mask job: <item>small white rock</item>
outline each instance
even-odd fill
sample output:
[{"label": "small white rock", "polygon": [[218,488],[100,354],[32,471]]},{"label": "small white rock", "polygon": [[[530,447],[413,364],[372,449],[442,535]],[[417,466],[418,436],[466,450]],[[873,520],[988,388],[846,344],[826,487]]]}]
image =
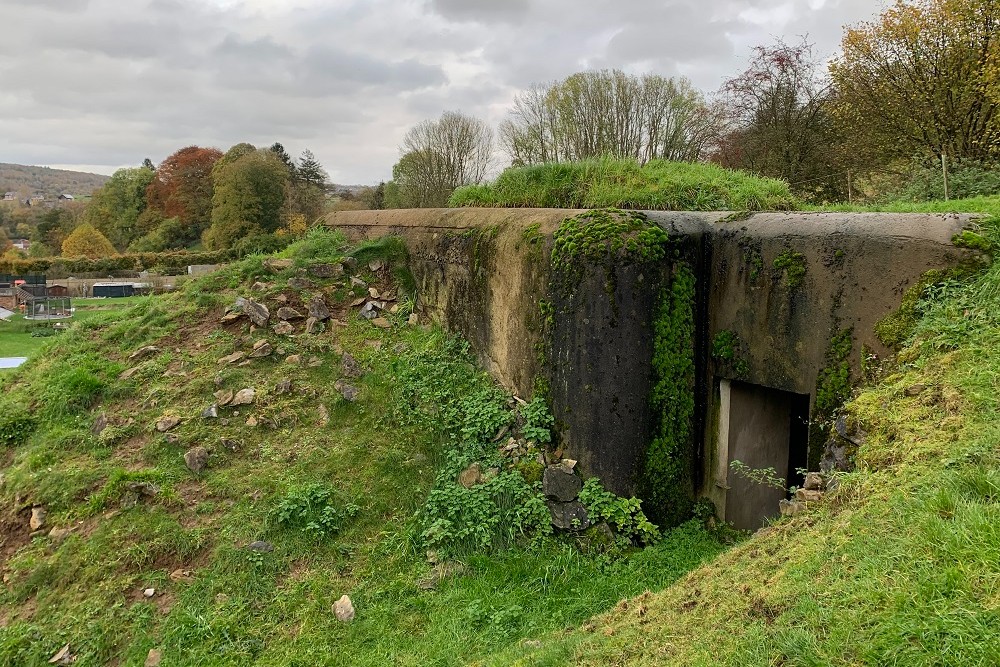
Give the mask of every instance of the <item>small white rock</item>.
[{"label": "small white rock", "polygon": [[337,619],[343,622],[349,622],[355,618],[355,611],[351,600],[348,595],[344,595],[335,602],[333,610]]}]

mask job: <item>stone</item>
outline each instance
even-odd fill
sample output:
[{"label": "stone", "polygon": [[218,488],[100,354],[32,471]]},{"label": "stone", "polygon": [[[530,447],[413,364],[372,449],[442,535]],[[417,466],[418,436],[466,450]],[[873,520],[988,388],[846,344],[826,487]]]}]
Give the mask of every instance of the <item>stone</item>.
[{"label": "stone", "polygon": [[143,597],[148,598],[146,599],[153,598],[156,594],[156,589],[151,587],[143,590]]},{"label": "stone", "polygon": [[579,531],[589,528],[591,524],[588,514],[584,506],[579,501],[561,502],[550,500],[546,502],[550,512],[552,525],[557,528],[564,530]]},{"label": "stone", "polygon": [[186,465],[190,471],[196,474],[200,473],[206,468],[209,456],[208,449],[198,446],[188,450],[184,455],[184,460]]},{"label": "stone", "polygon": [[286,321],[282,321],[275,325],[272,329],[276,335],[289,335],[294,333],[294,327],[290,323]]},{"label": "stone", "polygon": [[160,418],[156,423],[155,427],[158,432],[164,433],[176,427],[181,422],[180,418],[172,415],[168,415]]},{"label": "stone", "polygon": [[187,570],[182,568],[178,568],[171,572],[169,576],[171,581],[181,583],[179,582],[188,583],[194,580],[194,574],[191,570]]},{"label": "stone", "polygon": [[409,326],[415,326],[419,324],[419,316],[415,313],[411,313],[406,321]]},{"label": "stone", "polygon": [[106,414],[102,414],[97,417],[92,425],[91,429],[91,433],[96,436],[100,435],[107,427],[109,424]]},{"label": "stone", "polygon": [[783,499],[779,501],[779,507],[780,515],[784,517],[791,517],[806,511],[806,503],[796,500],[789,500]]},{"label": "stone", "polygon": [[307,270],[309,274],[317,278],[326,279],[338,277],[344,275],[345,269],[342,264],[321,263],[310,266]]},{"label": "stone", "polygon": [[76,656],[71,653],[70,644],[67,643],[54,655],[48,660],[48,664],[61,665],[72,665],[76,660]]},{"label": "stone", "polygon": [[266,326],[270,318],[270,311],[266,306],[251,299],[247,299],[243,306],[243,310],[246,315],[255,326],[260,327]]},{"label": "stone", "polygon": [[280,320],[285,321],[298,320],[303,319],[303,315],[295,309],[290,307],[285,306],[278,309],[277,316]]},{"label": "stone", "polygon": [[263,553],[274,552],[274,547],[271,543],[264,541],[254,541],[247,545],[246,549],[253,551]]},{"label": "stone", "polygon": [[247,356],[245,352],[241,351],[238,351],[234,353],[223,357],[218,360],[217,364],[233,364],[243,360]]},{"label": "stone", "polygon": [[224,448],[231,452],[235,452],[240,448],[240,443],[234,440],[226,438],[222,438],[220,442]]},{"label": "stone", "polygon": [[269,270],[276,273],[291,268],[293,263],[291,259],[284,259],[270,258],[264,261],[264,266]]},{"label": "stone", "polygon": [[573,471],[578,462],[577,460],[567,458],[563,458],[560,463],[563,468],[568,471]]},{"label": "stone", "polygon": [[121,381],[126,381],[130,379],[139,372],[140,368],[141,367],[137,366],[126,370],[119,375],[118,379]]},{"label": "stone", "polygon": [[289,299],[287,295],[283,294],[280,294],[275,297],[275,301],[283,305],[288,303]]},{"label": "stone", "polygon": [[369,269],[373,272],[377,272],[383,269],[386,264],[381,260],[376,259],[369,262]]},{"label": "stone", "polygon": [[331,315],[327,304],[323,295],[316,295],[310,300],[308,308],[310,316],[319,321],[324,321],[330,318]]},{"label": "stone", "polygon": [[351,307],[355,307],[360,306],[366,302],[367,301],[367,297],[361,297],[352,301],[350,305]]},{"label": "stone", "polygon": [[160,649],[153,648],[148,651],[143,667],[159,667],[162,660],[162,650]]},{"label": "stone", "polygon": [[382,317],[378,317],[370,321],[375,327],[383,329],[388,329],[392,327],[391,323],[386,319]]},{"label": "stone", "polygon": [[354,357],[350,354],[345,352],[342,357],[341,362],[341,371],[344,376],[350,378],[358,378],[362,376],[363,372],[360,366]]},{"label": "stone", "polygon": [[483,482],[483,477],[481,467],[478,462],[473,462],[458,475],[457,483],[467,489],[471,488]]},{"label": "stone", "polygon": [[560,502],[569,502],[575,500],[583,485],[583,480],[572,471],[568,471],[560,465],[546,466],[543,475],[543,493],[548,499]]},{"label": "stone", "polygon": [[252,388],[245,388],[236,393],[230,405],[234,407],[244,405],[252,405],[255,399],[255,390]]},{"label": "stone", "polygon": [[351,622],[355,617],[355,609],[349,596],[344,595],[336,601],[333,606],[333,611],[338,621],[345,622]]},{"label": "stone", "polygon": [[226,406],[233,400],[234,394],[233,390],[221,389],[213,393],[213,395],[216,399],[217,405],[222,406]]},{"label": "stone", "polygon": [[272,354],[273,349],[270,343],[266,340],[261,339],[254,344],[252,351],[249,356],[252,358],[261,358],[266,357]]},{"label": "stone", "polygon": [[203,410],[200,416],[205,419],[215,419],[219,417],[218,408],[217,404],[213,404]]},{"label": "stone", "polygon": [[265,291],[270,288],[270,284],[260,281],[256,281],[251,288],[252,291]]},{"label": "stone", "polygon": [[243,313],[240,311],[232,311],[225,314],[220,320],[220,324],[229,324],[235,322],[243,317]]},{"label": "stone", "polygon": [[312,368],[316,368],[322,366],[323,361],[320,357],[313,356],[309,358],[307,365]]},{"label": "stone", "polygon": [[795,498],[796,500],[806,502],[815,502],[822,499],[823,495],[822,491],[803,489],[805,488],[796,489]]},{"label": "stone", "polygon": [[255,416],[252,415],[248,417],[245,423],[246,426],[253,428],[258,426],[259,422]]},{"label": "stone", "polygon": [[297,365],[301,364],[302,360],[301,355],[297,354],[293,354],[286,357],[285,362],[290,364]]},{"label": "stone", "polygon": [[35,531],[39,530],[44,526],[47,515],[47,512],[45,508],[41,506],[36,506],[31,508],[31,513],[29,523],[31,530]]},{"label": "stone", "polygon": [[340,380],[335,383],[335,389],[340,392],[344,399],[350,402],[356,401],[360,391],[355,387]]},{"label": "stone", "polygon": [[275,393],[281,395],[290,393],[292,388],[292,382],[289,378],[284,378],[275,385]]},{"label": "stone", "polygon": [[370,302],[366,302],[359,312],[362,317],[369,320],[373,320],[379,316],[377,306],[375,302],[368,301]]},{"label": "stone", "polygon": [[303,278],[297,277],[295,278],[290,278],[288,281],[288,286],[293,289],[300,290],[310,289],[314,287],[314,285],[310,280]]},{"label": "stone", "polygon": [[373,299],[379,299],[379,291],[374,287],[370,287],[368,291],[369,291],[369,296]]},{"label": "stone", "polygon": [[926,390],[926,386],[923,384],[915,384],[905,389],[905,395],[909,397],[913,397],[917,396]]},{"label": "stone", "polygon": [[129,361],[133,361],[143,359],[155,355],[161,351],[159,347],[150,345],[152,346],[146,346],[139,349],[132,353],[128,358]]},{"label": "stone", "polygon": [[825,486],[823,476],[816,472],[807,472],[804,479],[803,488],[807,490],[818,491],[822,491]]},{"label": "stone", "polygon": [[53,527],[48,534],[48,536],[54,543],[58,544],[63,542],[73,532],[74,528],[63,528]]},{"label": "stone", "polygon": [[309,316],[306,321],[305,328],[305,332],[310,335],[322,332],[323,326],[317,318]]},{"label": "stone", "polygon": [[321,404],[318,406],[319,422],[320,427],[324,427],[328,425],[330,420],[329,413],[325,405]]}]

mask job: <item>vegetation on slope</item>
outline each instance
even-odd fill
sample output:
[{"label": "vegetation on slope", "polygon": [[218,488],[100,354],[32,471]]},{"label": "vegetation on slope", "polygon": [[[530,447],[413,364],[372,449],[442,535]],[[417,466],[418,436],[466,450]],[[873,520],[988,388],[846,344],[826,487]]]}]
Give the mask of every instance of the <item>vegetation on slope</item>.
[{"label": "vegetation on slope", "polygon": [[754,176],[746,172],[729,170],[714,165],[653,160],[643,165],[627,160],[600,159],[569,163],[551,163],[507,169],[491,184],[466,186],[455,191],[449,203],[454,206],[509,207],[599,208],[607,207],[648,210],[732,210],[736,211],[785,210],[797,208],[797,203],[784,181]]},{"label": "vegetation on slope", "polygon": [[[257,255],[190,284],[175,295],[139,298],[128,311],[102,313],[54,339],[24,367],[5,379],[0,407],[0,444],[5,458],[0,496],[1,559],[5,584],[0,593],[0,665],[43,665],[67,643],[79,666],[143,663],[152,648],[170,665],[456,665],[479,661],[526,638],[580,623],[622,597],[665,586],[725,546],[697,523],[685,524],[642,552],[597,533],[574,539],[547,534],[537,517],[537,468],[502,461],[493,437],[501,425],[543,441],[547,422],[538,405],[521,408],[473,364],[464,344],[429,326],[408,325],[407,273],[390,263],[402,257],[401,245],[390,240],[351,250],[363,287],[346,277],[317,278],[307,268],[343,260],[347,250],[337,235],[319,231],[285,251],[292,266],[270,265]],[[218,321],[238,295],[300,308],[322,292],[335,319],[325,332],[287,336]],[[399,298],[399,312],[384,314],[388,328],[375,327],[349,307],[371,287]],[[202,418],[215,392],[253,387],[253,405],[218,408],[218,418]],[[268,340],[275,353],[243,364],[219,363],[219,358]],[[472,460],[481,460],[489,481],[466,490],[454,478]],[[337,621],[330,607],[343,593],[351,596],[358,616],[350,624]],[[185,466],[184,454],[198,445],[209,449],[206,469],[196,474]],[[33,537],[27,522],[33,505],[48,510],[44,528]],[[588,493],[610,511],[618,501],[590,487]],[[360,391],[351,403],[336,386],[343,379]],[[171,415],[182,420],[161,434],[153,425]],[[254,541],[268,542],[272,551],[247,548]],[[92,427],[102,414],[108,423],[97,435]],[[135,359],[128,357],[151,344],[158,347]]]},{"label": "vegetation on slope", "polygon": [[109,177],[92,173],[6,163],[0,163],[0,194],[10,191],[17,193],[23,199],[39,193],[49,199],[54,199],[63,194],[69,194],[79,197],[87,196],[108,181]]},{"label": "vegetation on slope", "polygon": [[[1000,662],[1000,403],[995,386],[1000,372],[1000,263],[969,282],[949,282],[926,288],[918,308],[920,319],[895,371],[856,396],[846,409],[847,427],[863,435],[855,472],[837,475],[838,488],[804,514],[779,521],[661,592],[643,594],[565,634],[541,639],[537,648],[515,647],[482,664],[509,665],[994,665]],[[996,241],[996,219],[983,232]],[[977,199],[971,206],[997,206]]]}]

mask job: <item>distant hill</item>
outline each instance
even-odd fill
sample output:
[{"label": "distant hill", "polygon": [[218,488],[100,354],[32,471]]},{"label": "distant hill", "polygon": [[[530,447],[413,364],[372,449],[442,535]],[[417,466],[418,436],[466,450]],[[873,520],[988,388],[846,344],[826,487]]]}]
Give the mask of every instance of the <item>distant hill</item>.
[{"label": "distant hill", "polygon": [[0,197],[4,192],[14,191],[22,198],[42,193],[47,199],[53,199],[64,193],[77,197],[90,196],[95,189],[100,188],[109,178],[108,176],[91,173],[14,164],[0,163]]}]

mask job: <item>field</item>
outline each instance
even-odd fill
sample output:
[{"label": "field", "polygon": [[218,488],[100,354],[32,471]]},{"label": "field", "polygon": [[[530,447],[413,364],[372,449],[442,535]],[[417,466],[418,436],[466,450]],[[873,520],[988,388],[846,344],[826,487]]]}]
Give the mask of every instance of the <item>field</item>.
[{"label": "field", "polygon": [[[46,342],[47,337],[37,335],[32,336],[33,331],[45,330],[52,331],[54,322],[42,322],[26,320],[19,314],[15,314],[8,322],[0,321],[0,357],[29,357],[39,349]],[[129,297],[118,299],[72,299],[72,305],[75,310],[72,319],[61,321],[70,327],[75,323],[88,321],[100,313],[127,307],[140,297]]]}]

